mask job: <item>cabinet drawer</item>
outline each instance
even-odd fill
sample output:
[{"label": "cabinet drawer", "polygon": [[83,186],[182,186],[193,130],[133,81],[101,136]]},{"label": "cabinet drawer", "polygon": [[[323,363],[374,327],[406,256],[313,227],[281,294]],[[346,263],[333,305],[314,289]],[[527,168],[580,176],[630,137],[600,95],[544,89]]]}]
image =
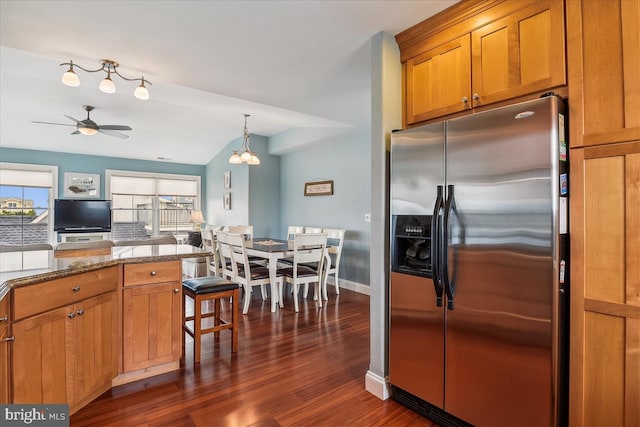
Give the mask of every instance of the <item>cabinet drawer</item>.
[{"label": "cabinet drawer", "polygon": [[116,266],[79,274],[59,279],[52,280],[29,286],[14,289],[13,293],[14,309],[14,321],[62,306],[74,303],[93,296],[117,289],[118,283],[118,268]]},{"label": "cabinet drawer", "polygon": [[136,264],[128,264],[124,266],[124,286],[131,286],[147,284],[177,281],[181,281],[181,266],[180,261],[170,261],[166,262],[159,262]]}]

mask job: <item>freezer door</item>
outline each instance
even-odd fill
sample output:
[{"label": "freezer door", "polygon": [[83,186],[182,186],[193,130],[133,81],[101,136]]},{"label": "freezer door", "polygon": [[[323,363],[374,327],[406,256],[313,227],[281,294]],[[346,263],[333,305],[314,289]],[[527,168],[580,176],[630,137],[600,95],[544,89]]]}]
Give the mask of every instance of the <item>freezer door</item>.
[{"label": "freezer door", "polygon": [[442,409],[444,401],[444,316],[443,307],[436,307],[434,290],[431,279],[422,277],[392,272],[390,285],[391,295],[389,353],[389,379],[390,383]]},{"label": "freezer door", "polygon": [[554,423],[553,367],[552,356],[554,289],[554,202],[557,198],[556,162],[557,138],[557,102],[555,98],[546,98],[452,120],[447,123],[447,181],[455,199],[448,198],[449,218],[447,265],[451,299],[446,321],[445,410],[476,426],[548,426]]},{"label": "freezer door", "polygon": [[391,137],[391,187],[390,191],[392,215],[431,215],[436,199],[436,186],[444,184],[444,121],[403,131],[393,133]]}]

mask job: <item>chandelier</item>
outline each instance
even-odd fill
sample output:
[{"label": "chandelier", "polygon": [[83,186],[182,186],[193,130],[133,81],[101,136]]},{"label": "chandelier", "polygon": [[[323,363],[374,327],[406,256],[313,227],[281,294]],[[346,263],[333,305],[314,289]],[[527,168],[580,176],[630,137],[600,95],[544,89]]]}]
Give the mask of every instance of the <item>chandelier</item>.
[{"label": "chandelier", "polygon": [[145,100],[149,100],[149,92],[144,84],[153,84],[143,77],[139,78],[129,78],[125,77],[118,72],[117,67],[119,66],[118,62],[107,59],[102,59],[100,68],[94,70],[90,70],[73,63],[72,61],[60,64],[60,66],[69,66],[69,68],[63,75],[61,80],[63,84],[73,87],[79,86],[80,82],[79,78],[75,72],[74,67],[90,73],[102,71],[106,72],[106,77],[99,83],[99,89],[106,93],[115,93],[116,89],[115,85],[111,78],[112,74],[116,75],[127,81],[137,81],[141,82],[134,92],[134,96],[139,99]]},{"label": "chandelier", "polygon": [[249,141],[250,135],[247,129],[247,118],[251,116],[247,114],[244,114],[243,142],[240,150],[235,150],[229,159],[229,163],[233,164],[237,164],[246,163],[249,165],[259,165],[260,161],[256,154],[250,149]]}]

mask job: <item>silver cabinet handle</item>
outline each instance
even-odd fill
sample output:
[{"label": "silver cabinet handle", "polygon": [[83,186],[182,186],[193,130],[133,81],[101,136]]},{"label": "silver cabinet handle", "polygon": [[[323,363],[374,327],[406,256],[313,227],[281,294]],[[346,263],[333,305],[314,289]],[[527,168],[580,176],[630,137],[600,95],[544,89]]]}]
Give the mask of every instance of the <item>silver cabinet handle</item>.
[{"label": "silver cabinet handle", "polygon": [[472,96],[472,99],[475,100],[479,100],[480,98],[480,96],[476,93],[475,92]]},{"label": "silver cabinet handle", "polygon": [[80,290],[80,286],[78,285],[76,285],[72,287],[73,292],[79,292]]},{"label": "silver cabinet handle", "polygon": [[179,289],[177,288],[175,288],[174,291],[174,293],[179,293]]},{"label": "silver cabinet handle", "polygon": [[0,317],[0,322],[4,322],[8,321],[8,315],[7,315]]},{"label": "silver cabinet handle", "polygon": [[463,98],[462,96],[461,102],[466,104],[468,101],[468,99],[465,95]]},{"label": "silver cabinet handle", "polygon": [[80,316],[84,314],[84,310],[82,309],[79,310],[75,313]]},{"label": "silver cabinet handle", "polygon": [[68,312],[68,318],[71,319],[75,318],[76,314],[74,312],[70,312],[69,314]]},{"label": "silver cabinet handle", "polygon": [[8,342],[13,341],[15,340],[15,336],[11,336],[4,339],[1,339],[0,342]]},{"label": "silver cabinet handle", "polygon": [[155,271],[151,271],[150,274],[152,276],[156,276],[157,274],[157,272]]}]

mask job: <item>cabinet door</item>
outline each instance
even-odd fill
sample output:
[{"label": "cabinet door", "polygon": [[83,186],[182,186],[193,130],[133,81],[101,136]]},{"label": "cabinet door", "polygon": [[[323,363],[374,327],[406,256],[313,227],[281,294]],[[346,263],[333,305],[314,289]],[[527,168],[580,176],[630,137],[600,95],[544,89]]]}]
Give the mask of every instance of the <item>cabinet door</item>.
[{"label": "cabinet door", "polygon": [[123,353],[123,364],[125,373],[177,360],[181,357],[182,335],[182,320],[181,285],[178,281],[169,283],[127,287],[123,291],[123,328],[124,332]]},{"label": "cabinet door", "polygon": [[407,61],[406,66],[405,86],[406,117],[407,123],[411,124],[471,108],[471,104],[468,100],[471,92],[470,65],[470,49],[469,34],[444,44]]},{"label": "cabinet door", "polygon": [[569,89],[569,102],[571,123],[571,146],[575,147],[640,140],[640,77],[640,0],[598,0],[580,1],[572,0],[567,2],[568,67],[570,84]]},{"label": "cabinet door", "polygon": [[473,106],[476,107],[560,86],[566,84],[563,2],[558,0],[538,1],[533,5],[505,17],[472,32],[472,70]]},{"label": "cabinet door", "polygon": [[96,393],[110,388],[112,379],[117,375],[117,338],[116,293],[112,292],[83,301],[74,305],[75,315],[72,335],[75,360],[74,367],[74,389],[73,398],[69,403],[73,405],[81,402],[87,398],[94,398]]},{"label": "cabinet door", "polygon": [[9,330],[5,327],[0,327],[0,404],[4,404],[9,403],[10,393],[9,384],[9,376],[10,372],[9,367],[9,348],[10,342],[7,340],[9,336]]},{"label": "cabinet door", "polygon": [[640,142],[595,148],[572,150],[572,213],[571,231],[572,237],[570,367],[570,426],[601,426],[605,425],[628,426],[640,426],[640,327]]},{"label": "cabinet door", "polygon": [[67,394],[69,378],[66,374],[73,363],[71,352],[67,350],[65,337],[72,321],[68,316],[73,312],[73,306],[58,309],[12,323],[12,331],[15,338],[12,344],[12,366],[13,376],[12,387],[13,403],[31,403],[35,404],[48,403],[68,403],[70,399]]}]

